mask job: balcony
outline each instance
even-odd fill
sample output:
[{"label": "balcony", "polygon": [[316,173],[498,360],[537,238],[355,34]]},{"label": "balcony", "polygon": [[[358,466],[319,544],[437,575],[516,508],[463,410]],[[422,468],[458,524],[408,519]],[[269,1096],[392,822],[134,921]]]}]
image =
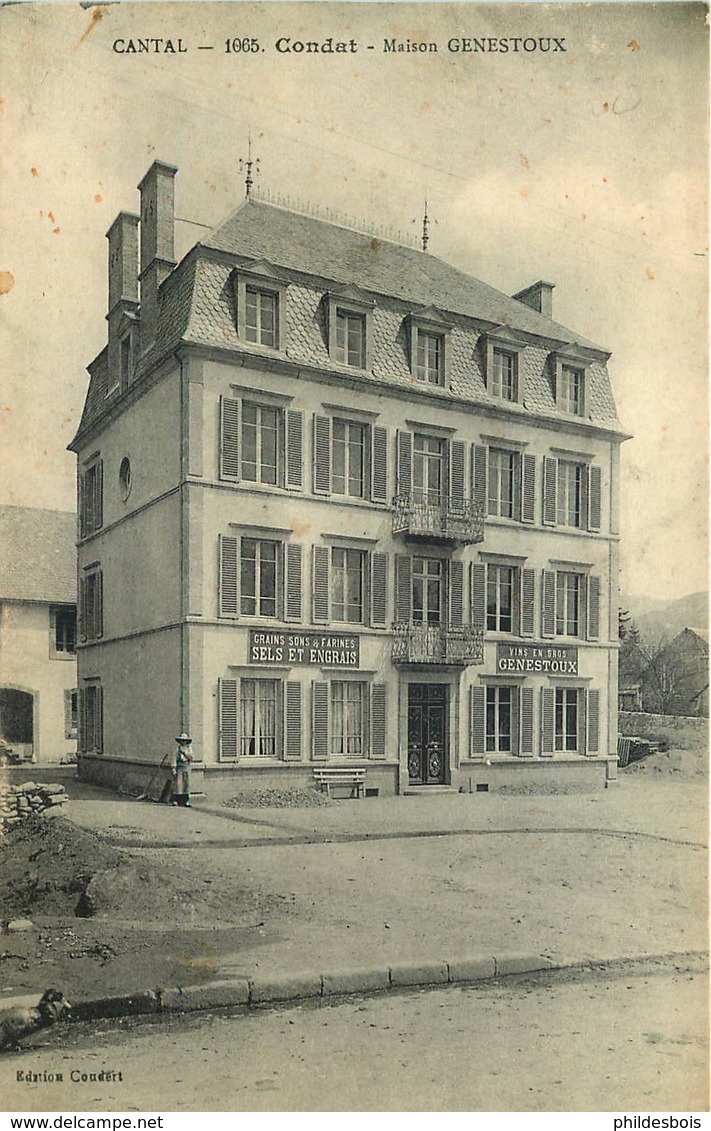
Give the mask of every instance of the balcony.
[{"label": "balcony", "polygon": [[394,664],[439,665],[464,666],[483,663],[483,631],[469,626],[451,626],[396,623],[393,627],[393,637],[392,660]]},{"label": "balcony", "polygon": [[408,537],[445,541],[458,544],[475,544],[484,540],[484,511],[479,504],[461,497],[442,497],[437,501],[425,501],[412,494],[402,494],[395,497],[393,503],[393,534],[402,534]]}]

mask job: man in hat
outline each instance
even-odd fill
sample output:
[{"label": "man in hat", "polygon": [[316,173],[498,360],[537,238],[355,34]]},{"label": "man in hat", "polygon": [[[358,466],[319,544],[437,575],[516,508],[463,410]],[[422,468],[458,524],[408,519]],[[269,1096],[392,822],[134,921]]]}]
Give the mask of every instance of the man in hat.
[{"label": "man in hat", "polygon": [[173,790],[170,802],[175,806],[190,807],[190,769],[192,760],[191,749],[192,740],[186,733],[182,733],[176,740],[176,750],[173,767]]}]

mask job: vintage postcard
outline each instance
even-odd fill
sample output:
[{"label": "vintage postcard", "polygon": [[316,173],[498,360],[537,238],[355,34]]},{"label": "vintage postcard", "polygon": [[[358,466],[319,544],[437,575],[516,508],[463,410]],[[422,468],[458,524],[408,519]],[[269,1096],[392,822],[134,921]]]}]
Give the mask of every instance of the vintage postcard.
[{"label": "vintage postcard", "polygon": [[29,2],[0,4],[0,340],[0,1089],[8,1112],[125,1112],[135,1128],[162,1112],[489,1112],[609,1112],[624,1115],[671,1111],[679,1128],[699,1127],[707,1106],[708,468],[708,8],[703,4]]}]

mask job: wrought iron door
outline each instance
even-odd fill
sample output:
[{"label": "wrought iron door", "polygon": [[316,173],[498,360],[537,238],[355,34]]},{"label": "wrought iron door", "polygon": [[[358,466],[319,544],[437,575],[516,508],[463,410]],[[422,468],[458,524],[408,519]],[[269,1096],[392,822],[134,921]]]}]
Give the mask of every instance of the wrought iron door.
[{"label": "wrought iron door", "polygon": [[445,780],[445,768],[447,745],[447,686],[438,684],[410,684],[408,691],[408,768],[410,784],[417,785],[443,784]]}]

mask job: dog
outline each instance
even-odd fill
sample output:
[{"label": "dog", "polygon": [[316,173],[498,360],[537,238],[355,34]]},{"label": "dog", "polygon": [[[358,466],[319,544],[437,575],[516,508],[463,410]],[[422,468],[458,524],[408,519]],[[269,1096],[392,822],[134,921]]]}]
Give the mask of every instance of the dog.
[{"label": "dog", "polygon": [[71,1012],[71,1005],[62,992],[52,988],[45,992],[36,1007],[27,1007],[17,1006],[0,1012],[0,1051],[21,1051],[19,1042],[35,1033],[64,1019]]}]

